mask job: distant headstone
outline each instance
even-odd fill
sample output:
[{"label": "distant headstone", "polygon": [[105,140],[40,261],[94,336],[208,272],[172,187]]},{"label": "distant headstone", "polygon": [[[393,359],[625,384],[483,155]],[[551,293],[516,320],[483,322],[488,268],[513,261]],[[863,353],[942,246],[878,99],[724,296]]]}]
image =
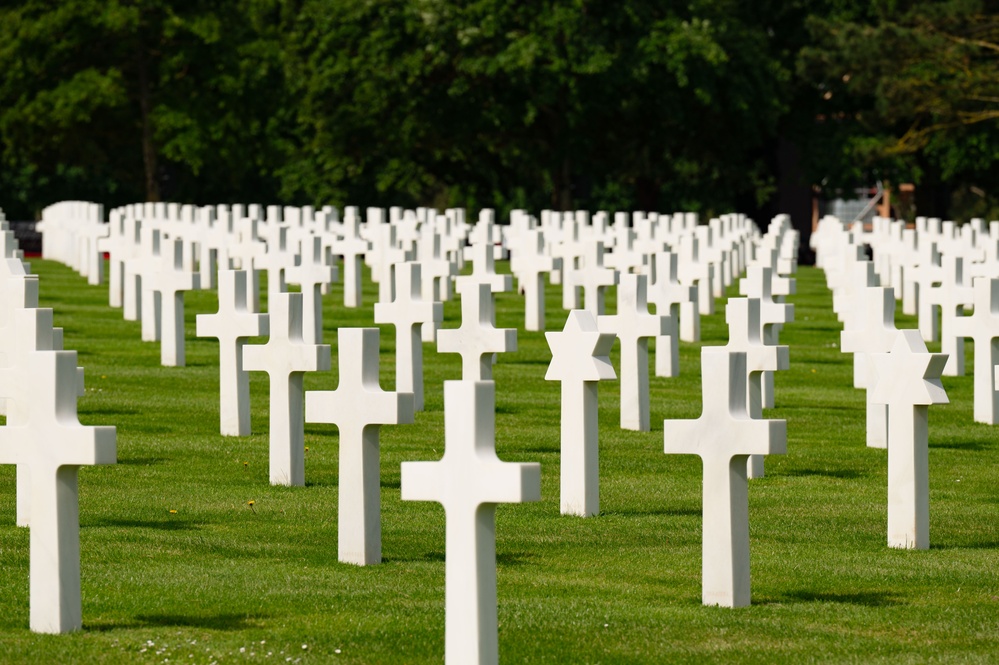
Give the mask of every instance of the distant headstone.
[{"label": "distant headstone", "polygon": [[379,324],[390,324],[396,327],[396,373],[395,386],[397,391],[413,393],[415,411],[422,411],[424,404],[423,351],[421,339],[421,326],[431,322],[437,328],[443,319],[443,304],[439,302],[427,302],[422,299],[421,278],[421,265],[416,261],[396,265],[395,273],[395,298],[391,303],[378,302],[374,308],[374,321]]},{"label": "distant headstone", "polygon": [[[729,340],[725,348],[735,352],[746,353],[747,385],[747,412],[751,418],[758,419],[762,418],[763,401],[761,375],[765,371],[785,370],[789,368],[789,352],[787,346],[765,344],[762,335],[762,327],[760,323],[760,300],[756,298],[730,298],[726,306],[726,320],[729,330]],[[747,471],[749,478],[763,478],[765,471],[764,457],[760,455],[750,455]]]},{"label": "distant headstone", "polygon": [[868,287],[858,294],[855,305],[860,309],[855,328],[841,333],[841,351],[854,353],[854,385],[867,390],[866,427],[866,443],[868,447],[886,448],[888,444],[888,417],[885,405],[873,401],[873,377],[870,357],[872,353],[886,353],[893,347],[899,332],[894,323],[895,302],[892,289],[888,287]]},{"label": "distant headstone", "polygon": [[599,332],[593,314],[585,310],[572,310],[561,332],[547,332],[546,337],[553,356],[545,380],[561,382],[561,466],[560,497],[561,513],[586,517],[599,514],[598,427],[598,380],[615,379],[615,373],[608,356],[617,335]]},{"label": "distant headstone", "polygon": [[622,429],[650,431],[650,399],[649,382],[648,339],[665,334],[670,329],[668,316],[650,313],[647,306],[646,275],[624,274],[620,279],[617,296],[617,314],[597,316],[597,324],[600,332],[614,334],[621,342],[620,365],[620,425]]},{"label": "distant headstone", "polygon": [[990,383],[994,378],[991,374],[992,369],[999,361],[999,279],[976,277],[972,284],[974,312],[969,316],[956,318],[953,324],[953,332],[957,337],[973,339],[974,345],[974,404],[973,415],[975,421],[987,424],[999,424],[999,394]]},{"label": "distant headstone", "polygon": [[243,346],[243,366],[245,370],[267,372],[269,380],[269,465],[271,485],[301,486],[305,485],[304,468],[303,378],[305,372],[328,370],[331,365],[329,345],[315,345],[304,340],[303,295],[299,293],[282,292],[269,295],[269,338],[266,344]]},{"label": "distant headstone", "polygon": [[243,347],[247,339],[268,334],[268,315],[254,313],[248,308],[247,271],[224,270],[219,272],[218,287],[219,311],[214,314],[198,314],[196,320],[196,334],[200,337],[213,337],[219,339],[220,385],[220,434],[231,436],[248,436],[251,432],[248,373],[243,369]]},{"label": "distant headstone", "polygon": [[285,272],[287,282],[300,285],[303,301],[303,325],[302,329],[303,341],[308,344],[321,344],[323,340],[322,288],[337,280],[337,267],[326,262],[326,255],[320,236],[311,236],[301,241],[301,256],[299,265],[286,267]]},{"label": "distant headstone", "polygon": [[455,329],[440,329],[438,336],[438,352],[443,353],[459,353],[462,357],[462,377],[464,381],[486,381],[492,378],[492,353],[516,351],[516,329],[497,329],[493,323],[494,319],[491,290],[489,284],[478,284],[461,294],[462,321],[460,327]]},{"label": "distant headstone", "polygon": [[544,273],[550,273],[560,268],[560,259],[554,258],[544,253],[544,239],[541,229],[525,230],[520,240],[517,256],[517,277],[520,289],[525,297],[525,329],[529,331],[540,331],[545,329],[545,295],[543,277]]}]

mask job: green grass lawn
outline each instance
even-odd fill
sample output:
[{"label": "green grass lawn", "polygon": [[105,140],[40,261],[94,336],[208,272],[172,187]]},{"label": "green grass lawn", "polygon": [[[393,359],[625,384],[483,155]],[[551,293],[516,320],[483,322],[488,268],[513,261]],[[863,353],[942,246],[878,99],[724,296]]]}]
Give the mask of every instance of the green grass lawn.
[{"label": "green grass lawn", "polygon": [[[838,351],[839,330],[821,271],[800,268],[795,322],[785,327],[781,341],[790,345],[791,369],[776,376],[776,408],[764,415],[787,420],[788,455],[767,458],[767,477],[750,483],[753,606],[736,610],[701,606],[701,465],[698,457],[663,454],[663,419],[696,418],[702,408],[698,344],[681,344],[681,377],[652,379],[652,433],[618,430],[618,383],[600,384],[601,516],[585,519],[559,516],[559,384],[543,380],[551,356],[542,333],[518,333],[518,352],[501,355],[493,373],[497,384],[496,442],[502,459],[542,463],[542,502],[501,506],[496,514],[500,657],[506,663],[800,662],[809,660],[850,662],[999,661],[999,428],[972,423],[972,377],[944,378],[951,404],[930,408],[931,550],[897,551],[886,547],[886,451],[864,447],[864,393],[851,387],[851,359]],[[35,259],[43,306],[55,308],[55,320],[86,370],[87,394],[78,401],[81,423],[117,426],[119,464],[79,472],[84,630],[68,636],[38,636],[28,631],[28,531],[14,526],[14,468],[3,467],[0,512],[0,662],[96,662],[203,663],[262,662],[435,663],[443,660],[444,594],[444,512],[438,504],[400,501],[400,462],[439,459],[443,449],[442,381],[460,378],[459,359],[425,346],[426,408],[411,425],[381,428],[383,564],[365,568],[337,563],[337,438],[334,426],[306,425],[306,488],[271,487],[267,480],[267,375],[252,374],[253,437],[233,438],[219,435],[217,341],[194,338],[195,315],[217,310],[214,291],[187,294],[187,368],[161,368],[158,344],[141,342],[139,326],[107,306],[107,287],[92,287],[65,266]],[[371,325],[375,286],[366,282],[364,308],[345,310],[339,284],[325,300],[325,338],[335,344],[337,327]],[[504,293],[498,297],[498,326],[522,325],[522,298]],[[382,387],[392,387],[394,330],[382,328]],[[726,340],[723,307],[701,323],[705,345]],[[548,287],[548,328],[562,328],[559,290]],[[336,371],[306,376],[306,389],[334,389]],[[458,326],[458,302],[445,305],[445,327]]]}]

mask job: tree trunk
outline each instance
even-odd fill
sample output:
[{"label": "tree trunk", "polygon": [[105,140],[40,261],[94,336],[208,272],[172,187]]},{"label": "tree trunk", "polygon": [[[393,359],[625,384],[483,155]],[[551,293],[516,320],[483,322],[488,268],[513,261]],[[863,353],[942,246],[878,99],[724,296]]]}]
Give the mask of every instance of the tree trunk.
[{"label": "tree trunk", "polygon": [[148,64],[144,50],[141,45],[138,49],[138,65],[139,103],[141,118],[142,147],[145,179],[146,200],[150,202],[160,202],[160,192],[157,177],[157,153],[153,138],[152,116],[152,93],[149,79]]}]

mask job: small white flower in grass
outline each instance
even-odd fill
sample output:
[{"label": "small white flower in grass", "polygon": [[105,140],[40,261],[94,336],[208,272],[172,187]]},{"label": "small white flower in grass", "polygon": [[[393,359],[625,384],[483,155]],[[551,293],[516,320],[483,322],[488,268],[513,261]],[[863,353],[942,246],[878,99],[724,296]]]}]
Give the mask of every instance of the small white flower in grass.
[{"label": "small white flower in grass", "polygon": [[341,649],[338,648],[334,650],[335,655],[336,654],[340,654],[341,653]]},{"label": "small white flower in grass", "polygon": [[239,650],[240,653],[245,653],[245,647],[241,647]]},{"label": "small white flower in grass", "polygon": [[308,649],[308,645],[307,644],[303,644],[301,648],[304,650],[306,650]]}]

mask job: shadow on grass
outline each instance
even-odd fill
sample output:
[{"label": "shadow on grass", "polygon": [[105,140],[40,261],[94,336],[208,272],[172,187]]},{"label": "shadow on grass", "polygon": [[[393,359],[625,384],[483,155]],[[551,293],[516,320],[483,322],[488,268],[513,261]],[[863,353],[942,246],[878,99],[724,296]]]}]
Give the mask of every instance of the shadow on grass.
[{"label": "shadow on grass", "polygon": [[170,614],[155,614],[151,615],[139,615],[133,620],[103,623],[98,622],[85,624],[85,631],[104,632],[120,629],[132,629],[152,626],[171,627],[183,627],[207,629],[222,631],[236,631],[256,627],[260,619],[268,618],[267,615],[221,614],[205,616]]},{"label": "shadow on grass", "polygon": [[600,515],[607,517],[641,517],[656,516],[679,517],[702,517],[702,510],[700,507],[689,507],[685,508],[623,508],[610,511],[601,511]]},{"label": "shadow on grass", "polygon": [[133,458],[119,458],[117,464],[122,465],[149,466],[159,464],[167,461],[167,458],[157,457],[135,457]]},{"label": "shadow on grass", "polygon": [[992,540],[990,541],[968,542],[951,542],[942,544],[934,543],[930,545],[930,550],[951,550],[974,549],[984,549],[995,550],[999,549],[999,541]]},{"label": "shadow on grass", "polygon": [[856,479],[861,477],[862,473],[853,469],[827,469],[805,468],[797,468],[795,469],[781,469],[778,475],[797,477],[819,476],[832,478],[845,479]]},{"label": "shadow on grass", "polygon": [[430,551],[421,556],[396,556],[388,557],[383,555],[382,563],[401,563],[442,562],[446,561],[444,551],[440,551]]},{"label": "shadow on grass", "polygon": [[166,531],[193,531],[200,530],[203,523],[190,520],[180,519],[146,520],[122,519],[99,519],[85,525],[81,524],[81,527],[110,527],[133,528],[145,528]]},{"label": "shadow on grass", "polygon": [[794,601],[829,603],[856,605],[868,607],[883,607],[898,604],[888,592],[856,592],[852,593],[801,591],[787,593],[783,598],[787,600]]},{"label": "shadow on grass", "polygon": [[974,452],[979,452],[992,447],[981,441],[973,441],[932,442],[929,445],[931,449],[944,449]]},{"label": "shadow on grass", "polygon": [[142,413],[139,409],[124,407],[111,407],[107,406],[101,407],[90,407],[84,408],[82,405],[79,411],[79,416],[84,417],[90,415],[139,415]]}]

